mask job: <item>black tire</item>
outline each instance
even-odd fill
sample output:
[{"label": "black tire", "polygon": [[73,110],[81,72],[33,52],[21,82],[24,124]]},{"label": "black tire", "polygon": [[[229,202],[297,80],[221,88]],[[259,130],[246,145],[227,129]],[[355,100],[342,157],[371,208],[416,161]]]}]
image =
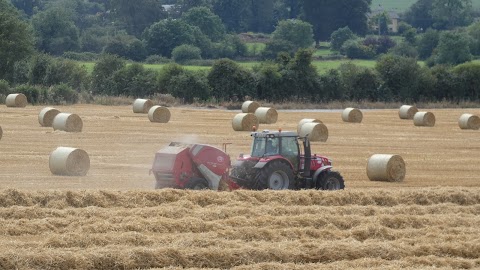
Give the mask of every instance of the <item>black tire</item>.
[{"label": "black tire", "polygon": [[197,178],[193,178],[187,183],[186,188],[187,189],[198,190],[202,190],[209,189],[209,187],[208,183],[205,179]]},{"label": "black tire", "polygon": [[258,172],[255,178],[256,188],[260,190],[267,189],[277,190],[290,189],[294,189],[294,177],[292,169],[290,166],[283,162],[277,160],[271,162],[268,164]]},{"label": "black tire", "polygon": [[328,171],[323,173],[319,176],[319,177],[317,181],[317,189],[328,190],[337,190],[344,189],[345,187],[344,180],[342,176],[338,172],[334,171]]}]

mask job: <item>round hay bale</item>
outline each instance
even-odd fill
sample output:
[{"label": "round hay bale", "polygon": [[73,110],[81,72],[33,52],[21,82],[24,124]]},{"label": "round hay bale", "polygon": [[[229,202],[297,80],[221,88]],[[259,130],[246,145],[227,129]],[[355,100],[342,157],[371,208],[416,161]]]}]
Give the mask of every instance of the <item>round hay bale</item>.
[{"label": "round hay bale", "polygon": [[255,113],[255,112],[260,106],[260,104],[258,102],[254,101],[245,101],[242,105],[242,112],[245,113]]},{"label": "round hay bale", "polygon": [[362,112],[358,109],[354,108],[346,108],[342,113],[342,118],[344,122],[361,123],[363,116]]},{"label": "round hay bale", "polygon": [[27,103],[28,103],[27,98],[24,94],[20,93],[18,94],[9,94],[6,98],[5,103],[7,107],[26,107]]},{"label": "round hay bale", "polygon": [[168,123],[170,119],[171,115],[171,114],[168,108],[163,106],[152,106],[148,112],[148,117],[151,122],[164,123]]},{"label": "round hay bale", "polygon": [[259,122],[258,119],[255,114],[251,113],[240,113],[236,115],[235,116],[232,121],[232,128],[236,131],[253,131],[254,127],[254,125],[257,130],[259,126]]},{"label": "round hay bale", "polygon": [[49,167],[51,172],[56,175],[81,176],[86,175],[90,167],[90,160],[87,152],[81,149],[74,148],[68,147],[59,147],[50,154],[49,161]]},{"label": "round hay bale", "polygon": [[478,116],[470,114],[464,114],[459,118],[458,123],[460,128],[463,129],[471,129],[476,130],[480,129],[480,119]]},{"label": "round hay bale", "polygon": [[435,116],[433,113],[429,112],[417,112],[414,116],[414,125],[417,126],[422,126],[433,127],[435,124]]},{"label": "round hay bale", "polygon": [[258,119],[259,123],[268,124],[272,124],[277,122],[278,115],[277,111],[273,108],[267,107],[260,107],[256,109],[255,114],[255,115]]},{"label": "round hay bale", "polygon": [[404,180],[406,174],[406,170],[405,163],[402,157],[398,155],[380,154],[374,154],[369,158],[367,166],[367,174],[368,178],[372,181],[380,181],[399,182]]},{"label": "round hay bale", "polygon": [[297,125],[297,133],[300,134],[300,131],[303,124],[308,123],[323,123],[323,122],[317,119],[307,118],[303,118],[305,119],[301,119]]},{"label": "round hay bale", "polygon": [[54,118],[60,113],[60,111],[54,108],[50,107],[44,107],[40,112],[38,116],[38,120],[40,125],[44,127],[51,127],[53,123]]},{"label": "round hay bale", "polygon": [[154,106],[153,102],[149,99],[136,99],[133,104],[133,112],[136,113],[148,113],[151,108],[152,107]]},{"label": "round hay bale", "polygon": [[328,138],[328,129],[323,123],[311,122],[310,123],[306,123],[302,125],[299,133],[298,133],[300,137],[308,137],[310,141],[317,141],[326,142]]},{"label": "round hay bale", "polygon": [[54,130],[60,130],[68,132],[81,132],[83,127],[83,123],[81,118],[77,115],[76,114],[64,113],[59,113],[54,117],[53,121],[52,126]]},{"label": "round hay bale", "polygon": [[413,119],[415,114],[419,111],[418,110],[416,107],[417,106],[406,105],[402,105],[399,110],[399,115],[400,119]]}]

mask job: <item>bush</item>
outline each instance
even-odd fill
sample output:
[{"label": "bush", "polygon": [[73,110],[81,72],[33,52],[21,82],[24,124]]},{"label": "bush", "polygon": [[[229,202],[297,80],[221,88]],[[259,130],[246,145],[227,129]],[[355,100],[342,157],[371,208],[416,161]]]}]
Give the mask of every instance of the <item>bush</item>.
[{"label": "bush", "polygon": [[208,83],[207,76],[204,72],[200,71],[186,71],[176,76],[173,76],[170,84],[172,97],[183,99],[182,100],[187,103],[191,103],[197,100],[206,101],[210,96],[210,87]]},{"label": "bush", "polygon": [[480,98],[480,64],[473,62],[469,63],[465,63],[457,66],[453,68],[452,72],[461,79],[461,86],[459,87],[459,92],[464,92],[463,98],[465,99],[478,101]]},{"label": "bush", "polygon": [[235,58],[247,55],[248,49],[245,43],[241,41],[239,37],[235,35],[226,35],[225,39],[221,42],[213,45],[214,49],[213,56],[215,58],[226,58],[235,59]]},{"label": "bush", "polygon": [[2,79],[1,81],[0,79],[0,96],[5,96],[9,94],[9,90],[10,88],[8,81]]},{"label": "bush", "polygon": [[88,73],[86,69],[75,62],[70,60],[60,59],[54,59],[48,67],[45,75],[44,82],[45,85],[48,86],[64,83],[71,87],[76,89],[77,91],[81,91],[87,87],[89,78]]},{"label": "bush", "polygon": [[96,63],[91,74],[92,78],[92,85],[91,89],[94,94],[102,94],[115,92],[114,85],[112,79],[113,75],[116,71],[121,69],[126,66],[126,62],[122,59],[117,56],[107,54],[103,54],[99,60]]},{"label": "bush", "polygon": [[64,58],[73,60],[78,61],[95,61],[99,58],[99,54],[90,52],[64,52],[62,56]]},{"label": "bush", "polygon": [[77,102],[78,100],[78,93],[69,86],[66,84],[62,83],[57,85],[52,86],[49,90],[49,101],[54,103],[55,104],[73,104]]},{"label": "bush", "polygon": [[389,53],[391,53],[395,55],[408,57],[412,58],[416,58],[418,57],[418,53],[415,47],[410,44],[411,43],[406,42],[402,42],[393,48],[389,50]]},{"label": "bush", "polygon": [[112,77],[113,86],[108,94],[118,96],[118,95],[138,97],[150,96],[154,94],[157,89],[156,80],[157,75],[158,75],[156,71],[150,69],[146,69],[140,64],[135,63],[118,70],[114,73]]},{"label": "bush", "polygon": [[54,59],[50,56],[45,54],[38,54],[34,56],[30,62],[29,75],[29,83],[35,85],[40,85],[44,83],[44,81],[47,71],[49,67],[52,63]]},{"label": "bush", "polygon": [[283,52],[288,53],[292,57],[295,51],[295,47],[291,42],[284,40],[272,40],[268,42],[267,41],[266,46],[261,55],[263,59],[276,59],[279,54]]},{"label": "bush", "polygon": [[174,63],[169,63],[162,67],[160,71],[159,72],[157,82],[160,93],[171,93],[172,86],[173,80],[174,77],[182,74],[186,71],[184,68],[178,64]]},{"label": "bush", "polygon": [[348,40],[353,39],[355,39],[355,35],[350,29],[347,25],[346,27],[340,28],[332,33],[330,37],[331,43],[330,41],[330,46],[332,50],[334,50],[339,51],[344,43]]},{"label": "bush", "polygon": [[351,59],[373,59],[375,56],[375,49],[372,47],[363,45],[359,40],[349,40],[344,43],[344,44],[341,49],[341,52]]},{"label": "bush", "polygon": [[228,59],[220,59],[215,62],[208,75],[208,81],[211,88],[213,97],[220,100],[243,100],[245,96],[252,96],[255,88],[253,74],[248,70],[243,68],[233,61]]},{"label": "bush", "polygon": [[37,85],[30,85],[24,84],[18,86],[14,88],[12,92],[25,94],[24,95],[28,98],[27,99],[30,104],[37,104],[44,103],[48,102],[48,89],[44,87]]},{"label": "bush", "polygon": [[201,50],[197,47],[190,45],[185,44],[175,47],[172,52],[172,59],[177,63],[184,63],[189,60],[196,60],[201,59]]},{"label": "bush", "polygon": [[145,59],[145,63],[150,64],[161,64],[170,63],[171,61],[171,59],[164,57],[160,55],[150,55]]}]

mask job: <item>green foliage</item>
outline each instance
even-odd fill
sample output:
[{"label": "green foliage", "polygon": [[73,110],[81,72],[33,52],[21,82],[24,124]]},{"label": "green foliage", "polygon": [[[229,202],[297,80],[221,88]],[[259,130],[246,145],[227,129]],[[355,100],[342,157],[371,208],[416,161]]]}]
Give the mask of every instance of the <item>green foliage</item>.
[{"label": "green foliage", "polygon": [[50,88],[48,93],[49,99],[49,101],[55,104],[73,104],[77,102],[78,100],[78,94],[76,91],[66,84],[61,83],[63,84],[54,85]]},{"label": "green foliage", "polygon": [[312,25],[306,22],[296,19],[292,19],[279,22],[271,36],[273,40],[283,40],[291,42],[295,47],[296,49],[301,48],[307,48],[312,46],[314,41],[313,38],[313,30]]},{"label": "green foliage", "polygon": [[207,79],[207,75],[202,71],[186,71],[184,72],[172,77],[170,87],[171,87],[170,91],[172,95],[177,98],[181,98],[184,102],[191,103],[198,100],[203,101],[207,100],[210,96],[211,90]]},{"label": "green foliage", "polygon": [[214,49],[213,56],[215,58],[226,58],[235,59],[235,58],[247,55],[248,48],[246,44],[236,35],[226,35],[223,41],[214,45]]},{"label": "green foliage", "polygon": [[352,32],[348,26],[342,28],[340,28],[333,32],[330,37],[330,48],[339,52],[342,46],[347,40],[354,39],[356,38],[355,34]]},{"label": "green foliage", "polygon": [[238,33],[247,31],[251,23],[252,17],[252,1],[248,0],[225,0],[223,1],[214,1],[213,8],[214,13],[218,15],[224,23],[226,28],[228,32],[234,32]]},{"label": "green foliage", "polygon": [[215,62],[207,77],[209,84],[212,89],[212,96],[219,100],[243,100],[245,96],[253,96],[254,82],[253,74],[248,70],[243,68],[233,61],[229,59],[220,59]]},{"label": "green foliage", "polygon": [[44,103],[48,100],[48,89],[45,87],[38,85],[33,85],[23,84],[15,87],[13,90],[16,93],[21,93],[25,95],[26,96],[29,103],[34,105]]},{"label": "green foliage", "polygon": [[112,93],[116,92],[114,84],[112,78],[115,72],[125,67],[126,65],[125,61],[115,55],[103,54],[97,62],[96,62],[91,75],[92,77],[92,82],[91,89],[94,94],[99,94]]},{"label": "green foliage", "polygon": [[273,101],[278,101],[284,99],[284,98],[278,90],[281,88],[282,80],[282,76],[280,72],[280,68],[277,64],[270,62],[263,62],[257,68],[255,73],[256,83],[256,98],[260,100]]},{"label": "green foliage", "polygon": [[469,25],[472,21],[472,0],[434,0],[432,3],[432,7],[430,13],[434,22],[433,27],[437,29],[453,29],[456,27]]},{"label": "green foliage", "polygon": [[437,46],[439,42],[440,35],[438,31],[432,29],[428,29],[426,32],[420,35],[416,42],[417,46],[416,45],[417,49],[420,59],[426,59],[431,56]]},{"label": "green foliage", "polygon": [[201,59],[201,50],[197,47],[190,45],[188,45],[184,44],[186,45],[181,45],[174,48],[172,52],[172,59],[177,63],[184,63],[187,61],[197,59]]},{"label": "green foliage", "polygon": [[425,30],[433,27],[434,21],[430,12],[432,9],[432,5],[434,0],[417,0],[405,13],[404,17],[406,22],[413,26],[413,27],[418,29]]},{"label": "green foliage", "polygon": [[155,23],[145,30],[143,37],[146,43],[147,50],[149,51],[149,54],[155,54],[164,56],[171,57],[171,53],[174,48],[180,45],[187,44],[195,44],[195,40],[194,31],[193,27],[181,20],[170,20],[163,20],[159,22]]},{"label": "green foliage", "polygon": [[388,36],[368,36],[362,40],[362,44],[372,49],[375,53],[377,55],[385,53],[396,45],[395,41],[393,40]]},{"label": "green foliage", "polygon": [[5,79],[11,81],[13,78],[13,72],[15,63],[29,57],[33,51],[33,39],[29,30],[28,24],[19,18],[19,13],[10,4],[8,0],[0,0],[0,79]]},{"label": "green foliage", "polygon": [[53,60],[54,59],[50,56],[45,54],[38,54],[33,57],[32,58],[30,62],[29,75],[29,83],[35,85],[40,85],[44,83],[44,80],[47,74],[48,67],[52,64]]},{"label": "green foliage", "polygon": [[157,84],[159,87],[160,93],[170,93],[172,88],[172,84],[174,83],[173,78],[182,74],[185,73],[185,69],[181,66],[179,64],[173,63],[169,63],[164,66],[160,69],[159,74],[157,80]]},{"label": "green foliage", "polygon": [[471,63],[465,63],[457,66],[453,68],[452,73],[459,77],[461,82],[460,89],[463,89],[464,95],[459,98],[463,98],[461,99],[480,100],[480,63],[475,63],[469,62]]},{"label": "green foliage", "polygon": [[377,74],[371,69],[363,67],[360,67],[350,62],[341,65],[338,69],[340,77],[340,83],[342,98],[349,100],[357,101],[368,100],[374,101],[378,101],[380,97],[379,96],[378,89],[380,85],[380,80]]},{"label": "green foliage", "polygon": [[103,49],[109,41],[112,34],[110,29],[105,27],[96,26],[83,30],[80,36],[80,42],[81,50],[84,52],[101,53]]},{"label": "green foliage", "polygon": [[156,79],[158,75],[154,70],[146,69],[140,64],[135,63],[130,65],[122,67],[121,69],[115,71],[112,77],[112,86],[109,91],[104,93],[107,94],[116,96],[120,95],[127,96],[140,97],[151,96],[156,92],[157,88]]},{"label": "green foliage", "polygon": [[220,17],[215,14],[209,9],[206,7],[193,7],[183,14],[182,13],[182,18],[186,23],[190,25],[199,27],[202,32],[211,40],[215,42],[222,40],[226,34],[225,27],[222,22]]},{"label": "green foliage", "polygon": [[375,48],[370,46],[367,46],[362,43],[362,40],[356,40],[350,39],[352,40],[347,40],[343,45],[340,51],[349,58],[352,59],[373,59],[375,56]]},{"label": "green foliage", "polygon": [[402,37],[404,37],[405,41],[409,42],[411,44],[415,44],[416,40],[417,31],[413,28],[409,28],[411,29],[406,30],[402,33]]},{"label": "green foliage", "polygon": [[47,68],[45,76],[43,80],[43,85],[50,86],[60,84],[64,84],[69,87],[81,91],[88,87],[89,79],[87,70],[83,67],[79,65],[75,62],[70,60],[56,59],[51,61]]},{"label": "green foliage", "polygon": [[437,54],[435,58],[435,64],[451,64],[455,65],[469,61],[472,59],[469,46],[469,39],[465,33],[455,32],[442,32],[440,36],[439,43],[437,47]]},{"label": "green foliage", "polygon": [[480,55],[480,21],[471,25],[467,28],[467,32],[471,39],[470,45],[470,49],[473,55]]},{"label": "green foliage", "polygon": [[411,25],[406,22],[401,21],[401,22],[398,23],[398,34],[402,35],[407,31],[411,29],[414,29]]},{"label": "green foliage", "polygon": [[270,40],[270,41],[266,43],[266,47],[265,48],[262,52],[262,57],[265,59],[275,59],[278,55],[280,53],[285,52],[293,56],[295,52],[296,48],[290,41],[286,40]]},{"label": "green foliage", "polygon": [[64,58],[77,61],[92,61],[90,62],[96,61],[99,57],[99,55],[95,53],[87,52],[64,52],[62,56]]},{"label": "green foliage", "polygon": [[465,99],[465,91],[462,85],[461,79],[457,75],[452,72],[451,66],[443,65],[436,65],[430,69],[430,70],[436,81],[435,86],[435,90],[431,96],[437,100],[448,100],[452,101],[455,100],[457,101]]},{"label": "green foliage", "polygon": [[165,19],[167,15],[161,5],[161,1],[153,0],[137,0],[133,1],[123,0],[112,0],[110,2],[112,14],[115,22],[123,27],[130,34],[140,37],[145,28],[162,19]]},{"label": "green foliage", "polygon": [[401,42],[401,43],[397,45],[388,51],[390,53],[398,56],[402,56],[412,58],[416,58],[418,57],[418,53],[415,47],[410,44],[411,43],[405,42]]},{"label": "green foliage", "polygon": [[0,96],[4,96],[3,97],[9,94],[10,90],[10,86],[8,81],[2,79],[1,81],[0,79]]}]

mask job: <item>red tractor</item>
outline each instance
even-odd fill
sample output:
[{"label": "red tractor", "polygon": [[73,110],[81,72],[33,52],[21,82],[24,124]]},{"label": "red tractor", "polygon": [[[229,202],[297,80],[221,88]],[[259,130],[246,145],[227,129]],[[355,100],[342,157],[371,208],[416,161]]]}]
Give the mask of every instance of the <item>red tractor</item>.
[{"label": "red tractor", "polygon": [[156,188],[170,187],[175,188],[203,189],[207,188],[216,190],[223,189],[236,189],[240,188],[261,190],[266,189],[280,190],[285,189],[307,189],[311,188],[329,190],[344,189],[344,180],[338,172],[332,171],[332,163],[330,159],[314,154],[312,157],[310,143],[307,137],[299,138],[296,132],[268,131],[250,133],[253,139],[250,155],[240,154],[232,168],[229,156],[226,152],[212,146],[200,144],[190,144],[172,143],[167,147],[157,152],[152,169],[156,179]]}]

